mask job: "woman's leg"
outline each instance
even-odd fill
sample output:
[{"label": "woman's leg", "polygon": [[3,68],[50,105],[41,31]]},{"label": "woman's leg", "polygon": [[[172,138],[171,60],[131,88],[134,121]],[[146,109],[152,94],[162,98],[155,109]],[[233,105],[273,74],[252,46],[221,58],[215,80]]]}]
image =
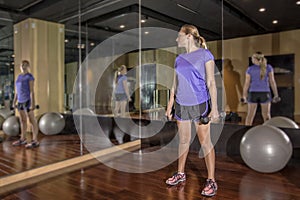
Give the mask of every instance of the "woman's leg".
[{"label": "woman's leg", "polygon": [[257,103],[248,103],[248,109],[247,116],[245,121],[245,125],[247,125],[251,126],[253,122],[254,117],[256,113],[257,105]]},{"label": "woman's leg", "polygon": [[197,130],[197,135],[203,151],[204,155],[204,159],[205,161],[208,174],[208,179],[212,179],[213,181],[215,178],[215,152],[214,147],[212,144],[210,134],[210,124],[204,125],[199,125],[199,124],[195,122],[196,132]]},{"label": "woman's leg", "polygon": [[24,140],[26,139],[27,125],[27,116],[25,111],[23,110],[19,110],[20,120],[21,134],[21,138],[19,139]]},{"label": "woman's leg", "polygon": [[271,113],[270,115],[271,109],[271,103],[269,102],[267,103],[262,103],[261,105],[261,109],[262,115],[264,122],[270,119],[271,117]]},{"label": "woman's leg", "polygon": [[185,166],[187,157],[189,150],[190,143],[191,137],[191,122],[189,121],[181,121],[177,120],[178,131],[179,137],[179,147],[178,151],[179,155],[178,164],[178,172],[183,173],[185,172]]},{"label": "woman's leg", "polygon": [[120,106],[121,106],[120,101],[115,101],[114,115],[117,116],[119,114]]},{"label": "woman's leg", "polygon": [[35,112],[31,111],[27,113],[29,120],[32,126],[32,135],[33,133],[32,138],[32,140],[37,141],[38,131],[38,127],[36,119],[34,115],[34,113]]},{"label": "woman's leg", "polygon": [[127,101],[121,101],[120,105],[121,104],[120,108],[121,106],[121,116],[123,116],[124,117],[126,113],[126,109]]}]

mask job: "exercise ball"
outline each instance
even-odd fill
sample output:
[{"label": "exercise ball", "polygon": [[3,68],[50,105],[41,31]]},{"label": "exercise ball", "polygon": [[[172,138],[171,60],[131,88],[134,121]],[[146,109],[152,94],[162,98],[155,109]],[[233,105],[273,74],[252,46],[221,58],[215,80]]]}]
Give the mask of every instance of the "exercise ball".
[{"label": "exercise ball", "polygon": [[65,125],[65,121],[64,117],[60,113],[54,112],[49,112],[51,113],[46,113],[39,119],[39,123],[38,123],[40,131],[46,135],[54,135],[59,133],[64,129]]},{"label": "exercise ball", "polygon": [[0,109],[0,116],[1,116],[5,119],[6,119],[11,116],[13,115],[13,113],[10,109],[6,108],[2,108],[4,109]]},{"label": "exercise ball", "polygon": [[73,115],[85,115],[92,116],[96,116],[93,110],[89,108],[83,108],[75,110],[75,112],[73,112]]},{"label": "exercise ball", "polygon": [[295,122],[289,118],[281,116],[277,116],[275,117],[274,117],[268,120],[263,124],[266,125],[271,125],[276,127],[285,128],[290,128],[299,129],[299,127],[296,122]]},{"label": "exercise ball", "polygon": [[4,122],[2,126],[3,131],[6,135],[11,136],[18,136],[20,133],[20,126],[19,117],[13,116],[11,116],[7,118]]},{"label": "exercise ball", "polygon": [[287,163],[290,159],[292,155],[292,145],[290,140],[288,136],[280,129],[276,127],[268,125],[259,125],[252,128],[247,131],[242,138],[240,145],[240,150],[241,156],[244,162],[251,168],[259,172],[267,173],[271,173],[276,172],[284,168]]}]

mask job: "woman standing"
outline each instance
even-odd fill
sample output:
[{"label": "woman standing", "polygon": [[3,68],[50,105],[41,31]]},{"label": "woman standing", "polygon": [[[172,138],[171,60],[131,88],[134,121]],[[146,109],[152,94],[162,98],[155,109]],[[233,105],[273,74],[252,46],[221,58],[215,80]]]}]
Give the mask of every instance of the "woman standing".
[{"label": "woman standing", "polygon": [[128,101],[131,101],[131,97],[130,96],[127,82],[127,78],[126,73],[127,75],[127,69],[125,65],[122,65],[118,70],[116,75],[115,82],[116,86],[115,91],[115,104],[114,115],[117,116],[119,115],[119,109],[121,112],[121,116],[125,116],[126,106]]},{"label": "woman standing", "polygon": [[252,125],[254,117],[256,113],[257,105],[260,104],[261,106],[261,110],[264,122],[271,118],[271,100],[272,102],[270,86],[271,86],[274,95],[273,102],[277,102],[280,101],[280,97],[278,95],[277,86],[274,78],[274,74],[273,69],[271,65],[267,64],[267,60],[261,52],[257,52],[252,55],[252,61],[253,65],[249,66],[246,72],[245,82],[244,84],[242,101],[245,103],[248,103],[248,110],[245,122],[245,125]]},{"label": "woman standing", "polygon": [[213,145],[211,141],[210,132],[210,123],[206,124],[201,123],[201,118],[210,116],[212,120],[219,118],[217,103],[217,93],[214,72],[215,65],[213,56],[206,46],[205,39],[199,35],[199,33],[196,27],[192,25],[183,25],[179,31],[177,39],[178,47],[183,47],[186,49],[186,53],[180,55],[176,58],[175,65],[176,74],[169,101],[167,108],[166,114],[168,118],[172,117],[171,111],[174,103],[175,103],[175,112],[174,117],[177,121],[179,140],[179,148],[178,171],[170,178],[165,181],[169,185],[175,185],[186,180],[185,167],[187,157],[191,138],[191,123],[194,123],[199,141],[203,150],[205,157],[204,157],[208,173],[208,174],[204,188],[201,192],[202,195],[207,196],[215,196],[217,189],[217,184],[215,180],[215,153]]},{"label": "woman standing", "polygon": [[[16,87],[15,96],[13,102],[14,108],[18,109],[20,116],[21,136],[19,140],[16,141],[11,145],[16,146],[25,145],[26,148],[31,148],[38,147],[39,143],[37,139],[38,133],[38,127],[37,122],[35,118],[33,110],[35,109],[35,104],[34,83],[34,79],[33,75],[29,71],[30,66],[29,61],[23,60],[20,66],[21,72],[18,76],[16,82]],[[27,123],[27,116],[29,119],[29,121],[32,126],[32,141],[28,144],[26,139]]]}]

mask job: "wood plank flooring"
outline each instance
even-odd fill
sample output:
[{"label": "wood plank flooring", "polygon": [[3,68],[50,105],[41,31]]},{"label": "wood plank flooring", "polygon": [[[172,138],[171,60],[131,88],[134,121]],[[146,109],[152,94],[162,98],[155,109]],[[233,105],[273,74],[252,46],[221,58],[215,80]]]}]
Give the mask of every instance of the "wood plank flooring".
[{"label": "wood plank flooring", "polygon": [[[188,157],[186,169],[187,177],[187,181],[176,187],[167,187],[164,182],[170,176],[176,171],[177,161],[164,168],[156,171],[145,173],[127,173],[118,171],[101,164],[58,176],[1,196],[0,199],[32,200],[39,199],[47,200],[56,199],[73,200],[77,199],[132,200],[147,199],[151,200],[180,199],[178,200],[205,199],[200,194],[206,175],[205,165],[203,159],[198,159],[198,152],[190,152]],[[216,162],[216,178],[218,182],[219,188],[217,196],[209,199],[274,200],[295,200],[300,199],[300,160],[292,159],[284,169],[277,173],[267,174],[260,173],[250,169],[245,165],[239,157],[230,157],[223,155],[217,155]],[[10,138],[1,143],[0,156],[0,177],[20,172],[52,163],[75,157],[87,152],[84,147],[81,151],[79,139],[77,135],[59,135],[55,136],[46,136],[42,138],[40,147],[35,149],[25,149],[21,147],[12,147]],[[159,146],[143,149],[145,152],[155,150]]]}]

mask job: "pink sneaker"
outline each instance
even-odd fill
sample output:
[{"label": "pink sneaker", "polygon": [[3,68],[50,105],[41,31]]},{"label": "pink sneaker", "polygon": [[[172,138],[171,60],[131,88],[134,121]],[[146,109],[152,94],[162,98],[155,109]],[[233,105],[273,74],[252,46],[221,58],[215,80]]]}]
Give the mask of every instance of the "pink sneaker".
[{"label": "pink sneaker", "polygon": [[174,186],[181,182],[185,181],[186,180],[186,176],[185,173],[180,173],[176,172],[173,176],[166,180],[166,184],[169,185]]},{"label": "pink sneaker", "polygon": [[216,195],[216,194],[218,187],[216,182],[211,179],[207,179],[205,185],[204,189],[202,190],[201,195],[209,197],[211,197],[215,195]]}]

